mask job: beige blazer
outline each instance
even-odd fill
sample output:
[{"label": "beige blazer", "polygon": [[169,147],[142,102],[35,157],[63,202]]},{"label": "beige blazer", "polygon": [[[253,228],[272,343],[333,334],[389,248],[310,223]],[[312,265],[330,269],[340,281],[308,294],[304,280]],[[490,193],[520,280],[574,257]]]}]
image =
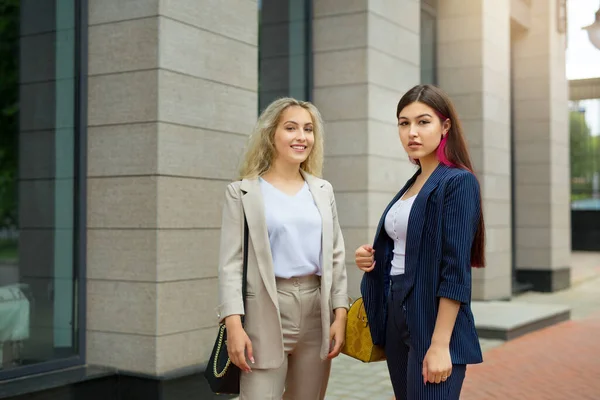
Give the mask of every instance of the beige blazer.
[{"label": "beige blazer", "polygon": [[[223,209],[219,269],[219,304],[217,313],[220,320],[230,315],[247,314],[245,321],[245,329],[252,342],[255,361],[253,368],[264,369],[280,367],[284,360],[283,339],[274,271],[266,223],[262,193],[258,179],[245,179],[228,185]],[[348,308],[347,279],[345,264],[345,247],[338,221],[333,189],[330,183],[302,171],[322,218],[322,253],[321,306],[322,334],[321,357],[325,359],[329,351],[329,334],[334,308]],[[249,229],[248,265],[246,311],[242,299],[243,234],[244,228],[243,211],[245,213]]]}]

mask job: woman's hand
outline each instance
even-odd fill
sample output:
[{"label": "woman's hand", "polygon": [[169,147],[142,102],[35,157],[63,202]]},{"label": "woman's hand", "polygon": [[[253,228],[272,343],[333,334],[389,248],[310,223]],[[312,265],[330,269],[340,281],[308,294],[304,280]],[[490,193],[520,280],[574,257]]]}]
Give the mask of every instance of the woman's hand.
[{"label": "woman's hand", "polygon": [[355,262],[358,268],[364,272],[370,272],[375,268],[374,255],[375,251],[372,246],[366,244],[359,247],[355,252]]},{"label": "woman's hand", "polygon": [[425,385],[427,382],[434,383],[438,383],[446,381],[451,374],[452,370],[452,365],[450,353],[448,345],[438,344],[432,343],[427,352],[423,361],[423,366],[422,373]]},{"label": "woman's hand", "polygon": [[328,355],[328,359],[332,359],[338,356],[345,342],[345,337],[347,314],[347,310],[344,308],[339,308],[334,311],[336,316],[334,321],[330,328],[330,343],[334,344]]},{"label": "woman's hand", "polygon": [[225,323],[227,332],[227,349],[230,360],[244,372],[251,372],[251,369],[246,361],[246,353],[251,363],[254,363],[252,344],[242,325],[240,315],[231,315],[225,319]]}]

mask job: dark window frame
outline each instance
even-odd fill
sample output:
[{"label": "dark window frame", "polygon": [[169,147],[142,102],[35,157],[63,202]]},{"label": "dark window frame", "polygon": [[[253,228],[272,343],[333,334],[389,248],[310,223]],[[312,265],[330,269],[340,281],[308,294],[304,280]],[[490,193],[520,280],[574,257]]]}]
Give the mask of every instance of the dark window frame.
[{"label": "dark window frame", "polygon": [[[433,83],[435,86],[439,86],[438,71],[438,42],[437,38],[438,32],[438,25],[437,23],[438,19],[437,4],[434,6],[423,1],[421,1],[420,14],[420,18],[423,13],[429,15],[435,22],[433,32],[433,42],[434,40],[433,46],[434,50],[433,55],[433,64],[434,68],[433,73]],[[419,72],[421,75],[421,71],[422,65],[420,65]],[[420,74],[419,80],[421,80],[421,76]]]},{"label": "dark window frame", "polygon": [[306,99],[311,102],[313,101],[314,81],[314,68],[313,45],[313,32],[314,2],[313,0],[308,0],[306,10],[306,17],[305,15],[307,25],[306,34],[306,60],[305,58],[306,66],[306,80],[307,84],[306,91]]},{"label": "dark window frame", "polygon": [[[304,69],[305,73],[304,76],[306,83],[304,90],[303,96],[300,100],[313,101],[314,82],[314,66],[313,43],[313,34],[314,0],[305,0],[306,4],[304,11],[305,28],[304,40],[305,48]],[[260,98],[261,92],[260,88],[261,70],[261,58],[260,54],[261,48],[261,20],[260,15],[262,4],[261,0],[257,1],[259,15],[258,28],[258,55],[257,59],[258,65],[257,72],[258,70],[258,102],[257,100],[258,116],[262,111]],[[289,0],[280,0],[284,2]]]},{"label": "dark window frame", "polygon": [[74,222],[75,226],[74,243],[74,277],[76,284],[74,290],[75,300],[73,314],[77,329],[77,354],[67,358],[52,360],[30,365],[21,366],[0,371],[0,382],[29,375],[40,374],[82,365],[86,363],[86,311],[87,307],[86,286],[86,240],[87,226],[86,222],[87,206],[86,202],[87,194],[87,76],[88,50],[88,0],[75,0],[76,29],[75,50],[75,69],[76,73],[75,84],[75,154]]}]

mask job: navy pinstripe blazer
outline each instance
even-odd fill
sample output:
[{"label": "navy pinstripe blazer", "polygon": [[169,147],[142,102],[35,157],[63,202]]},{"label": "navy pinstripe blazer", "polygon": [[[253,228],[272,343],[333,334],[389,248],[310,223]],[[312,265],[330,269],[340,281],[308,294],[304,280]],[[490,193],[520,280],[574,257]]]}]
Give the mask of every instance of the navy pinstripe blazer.
[{"label": "navy pinstripe blazer", "polygon": [[[472,173],[461,169],[448,167],[440,164],[426,182],[414,201],[409,217],[405,258],[406,287],[403,291],[407,322],[413,347],[418,353],[419,360],[423,360],[431,342],[437,316],[439,297],[454,299],[461,303],[450,342],[450,353],[453,364],[472,364],[482,362],[482,355],[471,309],[471,248],[477,229],[480,216],[480,190],[478,181]],[[393,257],[393,241],[385,231],[384,222],[389,209],[410,187],[420,173],[420,169],[406,184],[387,206],[379,222],[374,241],[376,267],[373,271],[364,274],[361,283],[361,291],[374,344],[384,346],[386,339],[387,303],[390,281],[391,261]]]}]

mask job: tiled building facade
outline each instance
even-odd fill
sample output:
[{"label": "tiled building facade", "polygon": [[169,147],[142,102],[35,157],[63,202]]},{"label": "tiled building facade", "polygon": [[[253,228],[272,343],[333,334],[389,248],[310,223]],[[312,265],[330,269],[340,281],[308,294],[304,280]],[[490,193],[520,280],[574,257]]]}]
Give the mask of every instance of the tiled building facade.
[{"label": "tiled building facade", "polygon": [[[0,379],[84,364],[111,368],[148,380],[187,375],[204,369],[216,333],[217,269],[221,207],[225,185],[236,177],[238,161],[258,113],[272,99],[285,94],[314,101],[324,115],[326,132],[325,178],[333,184],[346,245],[351,294],[357,297],[360,275],[352,260],[355,247],[371,241],[381,211],[414,170],[402,149],[396,133],[395,106],[403,93],[417,83],[436,83],[451,95],[461,116],[482,190],[487,228],[487,268],[473,271],[475,300],[507,299],[522,286],[550,292],[569,285],[570,232],[567,82],[565,75],[565,38],[562,14],[564,1],[556,0],[127,0],[52,0],[46,13],[37,13],[35,1],[21,0],[22,23],[21,42],[20,75],[35,74],[40,87],[21,81],[21,103],[36,107],[21,107],[19,177],[21,217],[16,282],[29,284],[27,296],[36,300],[36,310],[48,308],[52,319],[32,318],[21,352],[34,362],[0,369]],[[26,59],[28,48],[54,52],[36,73],[34,60]],[[54,353],[42,357],[50,363],[41,369],[35,362],[43,348],[52,352],[58,347],[68,348],[69,364]],[[54,200],[45,217],[35,212],[48,195]],[[45,104],[55,104],[48,118],[40,117]],[[55,339],[49,341],[41,328],[54,332]],[[47,269],[40,273],[38,258],[44,258]],[[44,297],[49,286],[54,292],[54,301]],[[69,53],[70,67],[62,66]]]}]

